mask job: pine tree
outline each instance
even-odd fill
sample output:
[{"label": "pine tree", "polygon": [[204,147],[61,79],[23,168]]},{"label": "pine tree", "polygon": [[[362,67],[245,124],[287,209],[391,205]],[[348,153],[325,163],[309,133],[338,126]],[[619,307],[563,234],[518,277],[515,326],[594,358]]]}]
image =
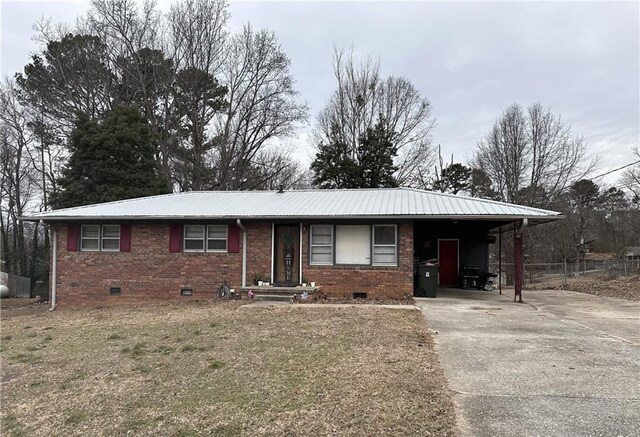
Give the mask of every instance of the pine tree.
[{"label": "pine tree", "polygon": [[60,191],[51,199],[55,209],[166,193],[170,191],[168,183],[160,175],[154,156],[153,139],[148,126],[137,109],[129,107],[119,107],[101,123],[91,119],[84,114],[80,114],[70,138],[69,149],[71,154],[59,181]]},{"label": "pine tree", "polygon": [[391,134],[385,127],[381,120],[372,128],[368,128],[365,134],[360,138],[357,150],[361,177],[359,188],[372,188],[397,187],[397,182],[393,175],[399,169],[394,164],[393,160],[397,153],[397,147],[391,142]]},{"label": "pine tree", "polygon": [[386,129],[383,120],[379,119],[378,123],[372,128],[367,129],[366,133],[360,137],[355,152],[352,153],[348,144],[340,139],[337,130],[334,130],[328,143],[321,143],[318,148],[318,152],[311,166],[314,176],[314,184],[322,188],[370,188],[393,187],[398,186],[394,174],[398,168],[394,164],[394,159],[397,155],[397,148],[391,140],[393,134]]},{"label": "pine tree", "polygon": [[356,161],[350,155],[349,148],[347,144],[339,139],[334,131],[328,143],[320,143],[316,157],[311,165],[311,169],[314,174],[313,183],[321,188],[330,189],[353,188],[357,186],[361,177],[360,173],[360,169]]}]

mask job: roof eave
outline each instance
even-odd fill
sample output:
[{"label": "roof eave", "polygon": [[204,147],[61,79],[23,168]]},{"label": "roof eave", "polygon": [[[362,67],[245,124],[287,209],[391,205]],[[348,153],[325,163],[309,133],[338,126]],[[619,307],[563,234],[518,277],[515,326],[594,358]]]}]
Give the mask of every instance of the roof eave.
[{"label": "roof eave", "polygon": [[237,219],[254,220],[325,220],[329,219],[352,220],[451,220],[502,221],[508,222],[526,219],[537,222],[548,222],[566,218],[561,214],[550,216],[512,215],[440,215],[408,214],[406,215],[337,215],[273,216],[250,215],[216,216],[179,216],[171,215],[167,216],[153,215],[101,216],[27,216],[19,217],[19,220],[36,222],[41,221],[46,223],[53,222],[74,222],[81,221],[85,222],[96,221],[191,221],[214,220],[233,220]]}]

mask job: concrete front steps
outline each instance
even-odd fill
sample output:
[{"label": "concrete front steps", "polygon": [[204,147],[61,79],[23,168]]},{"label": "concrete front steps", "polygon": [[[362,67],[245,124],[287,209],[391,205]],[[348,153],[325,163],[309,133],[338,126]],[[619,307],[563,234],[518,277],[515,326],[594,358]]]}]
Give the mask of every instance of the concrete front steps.
[{"label": "concrete front steps", "polygon": [[293,302],[294,295],[300,295],[305,292],[307,292],[310,299],[320,291],[320,287],[301,287],[303,286],[289,287],[263,286],[254,286],[250,287],[246,287],[239,289],[244,297],[251,289],[255,294],[254,300],[259,301],[270,301],[289,302]]}]

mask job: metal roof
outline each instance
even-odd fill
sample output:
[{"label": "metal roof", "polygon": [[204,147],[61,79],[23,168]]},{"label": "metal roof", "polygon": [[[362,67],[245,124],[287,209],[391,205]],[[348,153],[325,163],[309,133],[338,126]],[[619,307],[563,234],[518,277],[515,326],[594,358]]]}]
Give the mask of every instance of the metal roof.
[{"label": "metal roof", "polygon": [[482,199],[406,188],[391,188],[385,189],[302,190],[280,191],[194,191],[138,198],[57,210],[33,214],[21,219],[51,221],[103,219],[107,220],[208,219],[239,219],[368,218],[440,218],[497,220],[502,221],[526,218],[535,221],[547,221],[561,218],[560,213],[518,205]]}]

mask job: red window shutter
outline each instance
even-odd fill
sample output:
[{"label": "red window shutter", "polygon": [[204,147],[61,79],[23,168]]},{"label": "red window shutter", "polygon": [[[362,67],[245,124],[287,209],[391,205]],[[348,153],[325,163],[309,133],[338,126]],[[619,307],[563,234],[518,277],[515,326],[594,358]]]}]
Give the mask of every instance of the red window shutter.
[{"label": "red window shutter", "polygon": [[127,224],[122,224],[124,225],[120,225],[120,252],[131,252],[131,225]]},{"label": "red window shutter", "polygon": [[182,242],[182,234],[183,224],[170,224],[170,234],[169,251],[172,253],[176,253],[181,252]]},{"label": "red window shutter", "polygon": [[78,251],[79,225],[72,224],[67,226],[67,251],[73,252]]},{"label": "red window shutter", "polygon": [[228,253],[238,253],[240,245],[240,229],[234,225],[230,225],[228,229]]}]

